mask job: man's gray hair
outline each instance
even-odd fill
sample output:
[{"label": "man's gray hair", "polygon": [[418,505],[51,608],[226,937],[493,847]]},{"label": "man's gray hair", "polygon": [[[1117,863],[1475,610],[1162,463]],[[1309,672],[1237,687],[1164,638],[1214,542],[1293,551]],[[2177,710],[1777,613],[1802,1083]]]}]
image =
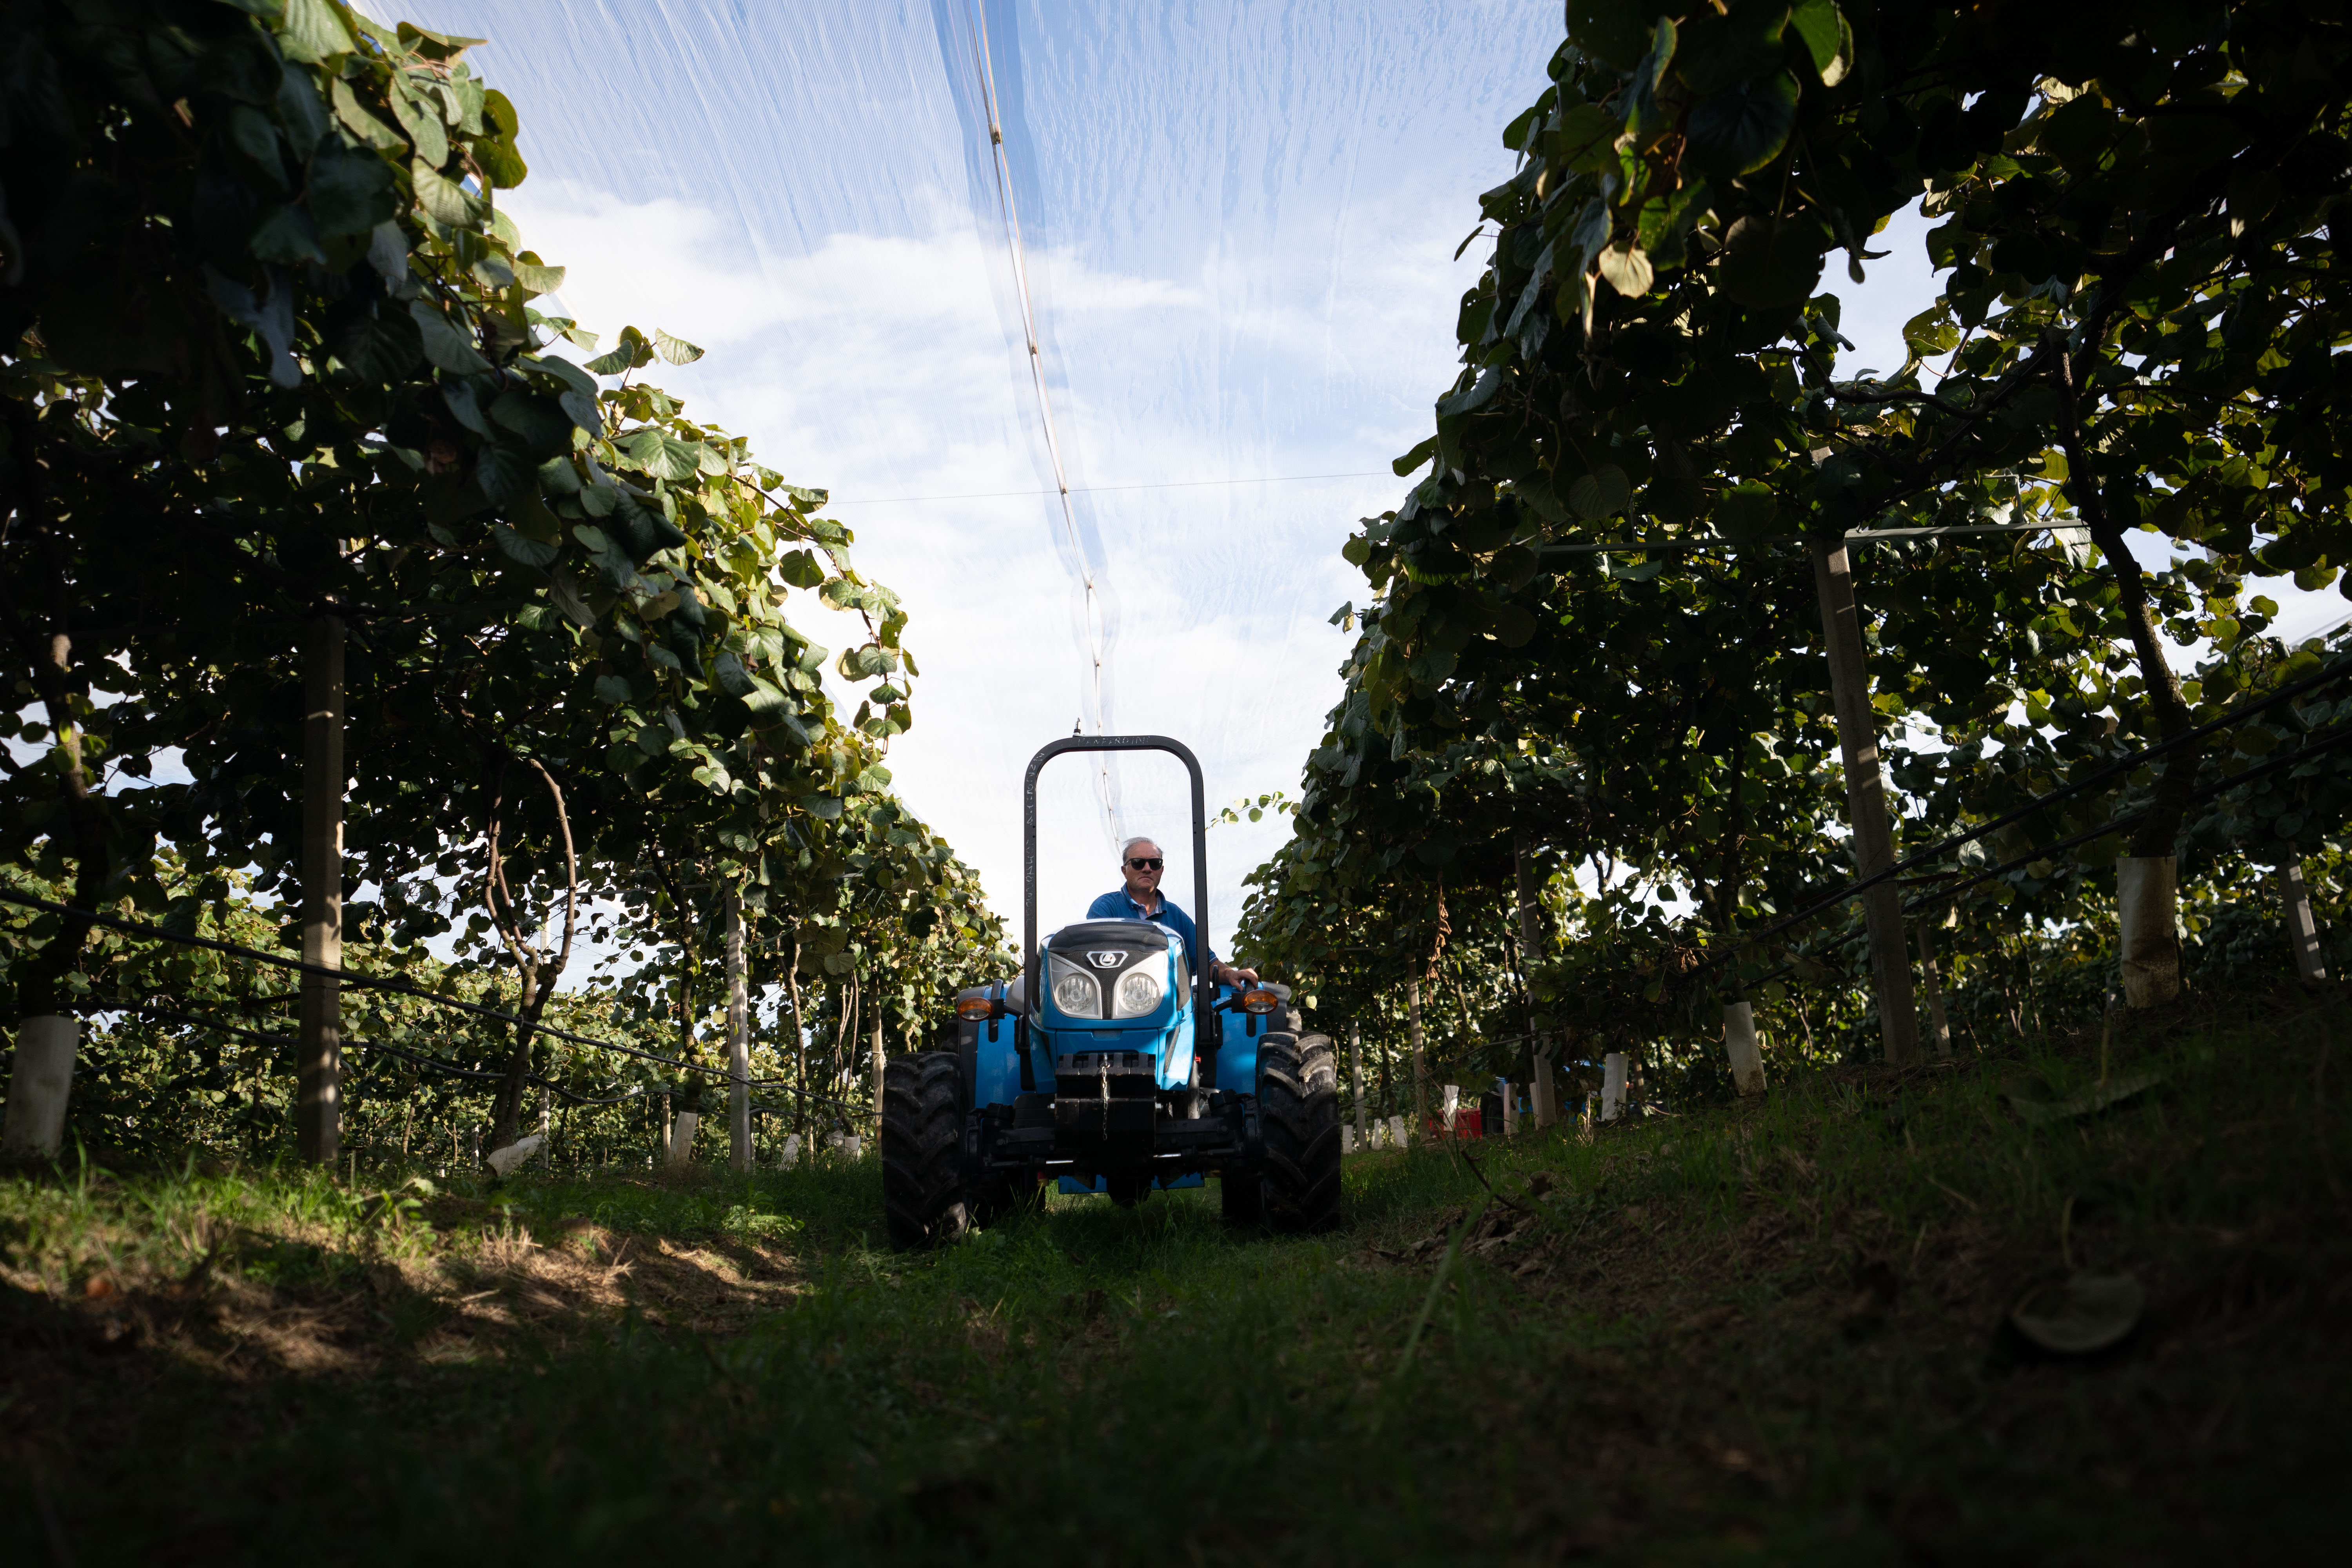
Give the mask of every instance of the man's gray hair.
[{"label": "man's gray hair", "polygon": [[1160,848],[1156,840],[1147,836],[1139,836],[1127,839],[1121,846],[1119,859],[1122,866],[1131,857],[1136,846],[1149,844],[1156,849]]}]

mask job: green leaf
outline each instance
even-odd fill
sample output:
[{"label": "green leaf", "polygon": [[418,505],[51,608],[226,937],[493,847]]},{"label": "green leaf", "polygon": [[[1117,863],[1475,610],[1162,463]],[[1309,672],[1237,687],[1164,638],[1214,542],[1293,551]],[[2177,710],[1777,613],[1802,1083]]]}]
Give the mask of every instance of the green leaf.
[{"label": "green leaf", "polygon": [[289,58],[313,65],[356,49],[358,42],[338,10],[324,0],[287,0],[274,33],[280,51]]},{"label": "green leaf", "polygon": [[722,690],[731,696],[749,698],[757,689],[756,683],[734,652],[722,650],[714,660],[713,671],[714,679]]},{"label": "green leaf", "polygon": [[415,163],[426,169],[437,171],[448,162],[449,149],[446,130],[437,104],[419,103],[406,87],[405,79],[395,77],[394,89],[389,97],[389,104],[415,151]]},{"label": "green leaf", "polygon": [[1728,232],[1717,278],[1725,294],[1747,308],[1763,310],[1801,303],[1810,297],[1820,277],[1825,247],[1818,224],[1807,217],[1796,217],[1776,225],[1769,218],[1755,214],[1736,221]]},{"label": "green leaf", "polygon": [[1589,474],[1574,479],[1568,487],[1566,499],[1570,507],[1583,520],[1595,522],[1622,512],[1631,500],[1631,486],[1624,469],[1613,464],[1602,464]]},{"label": "green leaf", "polygon": [[1474,411],[1486,403],[1501,389],[1508,375],[1504,366],[1493,365],[1482,370],[1471,386],[1439,402],[1436,405],[1437,417],[1444,418]]},{"label": "green leaf", "polygon": [[379,224],[394,218],[398,211],[398,196],[394,172],[375,154],[345,147],[338,137],[321,139],[310,164],[304,193],[305,204],[320,234],[327,237],[368,234]]},{"label": "green leaf", "polygon": [[1653,269],[1649,258],[1637,247],[1619,247],[1611,246],[1601,252],[1598,268],[1601,277],[1618,294],[1630,298],[1639,298],[1649,291],[1653,279]]},{"label": "green leaf", "polygon": [[1695,100],[1704,102],[1776,69],[1783,56],[1782,34],[1790,14],[1784,0],[1739,0],[1726,15],[1700,6],[1688,22],[1674,68],[1675,76],[1690,89]]},{"label": "green leaf", "polygon": [[1392,461],[1392,471],[1400,478],[1408,477],[1433,456],[1438,448],[1438,437],[1432,436],[1415,446],[1405,454]]},{"label": "green leaf", "polygon": [[1834,0],[1799,0],[1790,16],[1790,24],[1803,42],[1825,85],[1834,86],[1843,74],[1840,60],[1849,34]]},{"label": "green leaf", "polygon": [[339,78],[331,83],[331,96],[335,114],[341,121],[372,147],[381,152],[406,149],[407,143],[400,132],[360,103],[348,82]]},{"label": "green leaf", "polygon": [[1778,501],[1771,490],[1761,483],[1749,481],[1731,488],[1717,499],[1709,519],[1717,534],[1732,540],[1749,540],[1770,532],[1780,520]]},{"label": "green leaf", "polygon": [[419,329],[410,314],[389,300],[379,300],[371,309],[352,314],[330,345],[334,357],[366,380],[377,383],[393,383],[406,379],[423,356]]},{"label": "green leaf", "polygon": [[573,420],[552,398],[512,388],[499,395],[488,411],[492,421],[521,437],[536,454],[535,461],[541,461],[569,450]]},{"label": "green leaf", "polygon": [[515,262],[513,269],[517,279],[526,290],[535,295],[553,293],[561,289],[567,275],[565,267],[541,265],[533,253],[526,252]]},{"label": "green leaf", "polygon": [[1651,29],[1639,0],[1568,0],[1565,20],[1568,37],[1573,44],[1622,70],[1629,70],[1639,61],[1651,44]]},{"label": "green leaf", "polygon": [[1690,154],[1701,168],[1720,175],[1739,176],[1759,170],[1780,153],[1793,127],[1799,93],[1796,79],[1784,70],[1759,79],[1742,82],[1704,100],[1691,110],[1685,125]]},{"label": "green leaf", "polygon": [[423,352],[429,362],[437,368],[460,375],[487,373],[492,367],[476,348],[468,336],[431,303],[421,300],[412,302],[408,310],[421,334]]},{"label": "green leaf", "polygon": [[501,523],[492,529],[492,540],[497,548],[509,559],[526,566],[543,569],[552,564],[560,554],[560,546],[530,538],[510,526]]},{"label": "green leaf", "polygon": [[473,159],[490,186],[499,189],[513,189],[525,182],[528,174],[528,164],[511,142],[500,138],[484,136],[470,143]]},{"label": "green leaf", "polygon": [[805,589],[816,587],[824,581],[826,574],[824,566],[809,550],[802,549],[786,552],[778,563],[780,574],[789,586]]},{"label": "green leaf", "polygon": [[317,242],[315,231],[310,215],[296,205],[276,207],[257,228],[250,242],[251,252],[257,259],[283,267],[306,262],[323,264],[325,258]]},{"label": "green leaf", "polygon": [[471,227],[477,221],[477,210],[472,197],[420,159],[411,163],[412,184],[418,208],[433,220],[446,227]]},{"label": "green leaf", "polygon": [[657,329],[654,341],[655,349],[665,362],[673,365],[683,365],[693,363],[704,355],[705,350]]},{"label": "green leaf", "polygon": [[537,458],[521,442],[502,436],[483,446],[478,458],[475,474],[477,485],[493,505],[507,506],[534,492]]},{"label": "green leaf", "polygon": [[634,695],[626,680],[614,674],[598,677],[594,683],[594,691],[599,699],[610,704],[622,705],[633,701]]},{"label": "green leaf", "polygon": [[579,590],[570,572],[560,566],[551,575],[551,598],[562,614],[575,625],[584,629],[591,629],[596,625],[596,616]]}]

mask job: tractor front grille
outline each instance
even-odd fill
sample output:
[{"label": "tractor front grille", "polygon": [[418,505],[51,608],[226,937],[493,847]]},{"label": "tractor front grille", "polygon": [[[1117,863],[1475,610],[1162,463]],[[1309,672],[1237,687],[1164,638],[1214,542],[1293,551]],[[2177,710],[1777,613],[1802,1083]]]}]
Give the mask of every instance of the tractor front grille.
[{"label": "tractor front grille", "polygon": [[1055,1124],[1058,1137],[1076,1143],[1139,1142],[1149,1150],[1159,1110],[1154,1056],[1138,1051],[1106,1050],[1064,1054],[1055,1058]]}]

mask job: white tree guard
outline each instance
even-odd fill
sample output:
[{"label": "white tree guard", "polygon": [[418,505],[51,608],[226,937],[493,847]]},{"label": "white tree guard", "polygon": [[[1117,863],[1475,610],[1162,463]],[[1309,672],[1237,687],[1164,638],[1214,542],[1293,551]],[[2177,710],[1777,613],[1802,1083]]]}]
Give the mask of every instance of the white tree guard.
[{"label": "white tree guard", "polygon": [[1724,1037],[1736,1088],[1742,1096],[1760,1095],[1766,1091],[1766,1078],[1756,1033],[1751,1004],[1742,1001],[1725,1005],[1723,1012]]},{"label": "white tree guard", "polygon": [[59,1152],[79,1035],[79,1019],[68,1016],[48,1015],[25,1018],[18,1026],[4,1125],[0,1130],[0,1153],[14,1157],[54,1158]]},{"label": "white tree guard", "polygon": [[2121,946],[2121,978],[2126,1005],[2135,1008],[2156,1006],[2173,1000],[2180,991],[2179,948],[2177,921],[2176,862],[2173,857],[2121,857],[2117,862],[2117,890]]}]

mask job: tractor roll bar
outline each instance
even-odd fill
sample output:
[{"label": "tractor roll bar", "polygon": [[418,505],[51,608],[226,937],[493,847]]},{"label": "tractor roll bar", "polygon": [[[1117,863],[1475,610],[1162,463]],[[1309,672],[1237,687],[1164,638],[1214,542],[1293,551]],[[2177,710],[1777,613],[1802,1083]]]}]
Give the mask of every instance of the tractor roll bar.
[{"label": "tractor roll bar", "polygon": [[1177,756],[1188,769],[1191,784],[1192,850],[1195,889],[1194,921],[1200,952],[1186,955],[1194,977],[1195,1053],[1213,1049],[1213,980],[1208,964],[1204,786],[1201,767],[1192,751],[1178,741],[1159,735],[1073,736],[1050,742],[1032,758],[1024,781],[1024,998],[1029,1005],[1043,1007],[1039,984],[1036,842],[1036,784],[1043,764],[1058,754],[1078,752],[1160,751]]}]

